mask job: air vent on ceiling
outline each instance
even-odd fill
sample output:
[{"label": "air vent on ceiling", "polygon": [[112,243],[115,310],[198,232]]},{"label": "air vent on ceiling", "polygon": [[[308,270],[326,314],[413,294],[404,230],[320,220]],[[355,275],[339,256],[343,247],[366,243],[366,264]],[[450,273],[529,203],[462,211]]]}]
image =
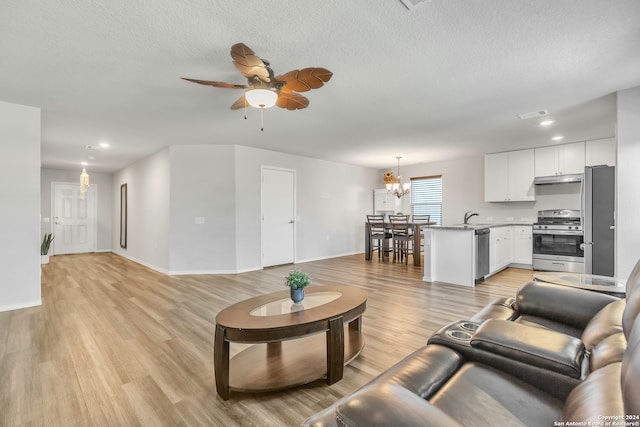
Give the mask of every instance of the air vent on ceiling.
[{"label": "air vent on ceiling", "polygon": [[545,116],[549,114],[550,113],[546,110],[538,110],[540,111],[536,111],[527,113],[519,114],[518,117],[523,120],[532,118],[537,117]]},{"label": "air vent on ceiling", "polygon": [[428,0],[401,0],[404,5],[410,10],[413,10],[420,6]]}]

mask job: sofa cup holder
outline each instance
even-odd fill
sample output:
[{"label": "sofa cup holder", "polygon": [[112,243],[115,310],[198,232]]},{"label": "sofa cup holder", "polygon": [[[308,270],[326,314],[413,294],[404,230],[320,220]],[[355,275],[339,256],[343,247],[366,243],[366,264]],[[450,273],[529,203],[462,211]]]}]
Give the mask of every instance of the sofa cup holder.
[{"label": "sofa cup holder", "polygon": [[466,331],[472,332],[476,332],[480,325],[476,323],[466,321],[460,323],[459,326]]},{"label": "sofa cup holder", "polygon": [[447,333],[448,336],[456,340],[465,341],[470,341],[472,337],[472,334],[466,331],[461,330],[457,329],[452,329],[454,330],[448,330]]}]

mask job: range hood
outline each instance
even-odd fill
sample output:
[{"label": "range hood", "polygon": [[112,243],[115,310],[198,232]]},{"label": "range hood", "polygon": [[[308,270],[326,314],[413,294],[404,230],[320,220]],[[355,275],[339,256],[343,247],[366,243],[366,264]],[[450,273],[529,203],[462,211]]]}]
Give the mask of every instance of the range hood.
[{"label": "range hood", "polygon": [[583,174],[567,174],[563,175],[559,175],[540,177],[536,177],[534,180],[534,185],[549,185],[553,184],[574,183],[580,183],[583,179]]}]

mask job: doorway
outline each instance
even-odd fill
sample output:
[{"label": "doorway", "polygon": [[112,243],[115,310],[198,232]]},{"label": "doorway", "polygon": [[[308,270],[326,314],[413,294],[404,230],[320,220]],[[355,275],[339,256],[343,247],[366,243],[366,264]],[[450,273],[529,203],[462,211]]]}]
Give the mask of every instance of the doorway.
[{"label": "doorway", "polygon": [[262,222],[261,228],[262,232],[262,267],[294,263],[295,257],[295,170],[262,166],[261,170],[262,192]]},{"label": "doorway", "polygon": [[80,199],[80,185],[73,183],[60,183],[54,182],[52,192],[53,231],[55,238],[53,242],[53,254],[68,254],[92,252],[96,250],[97,219],[96,213],[97,197],[97,186],[92,184],[84,199]]}]

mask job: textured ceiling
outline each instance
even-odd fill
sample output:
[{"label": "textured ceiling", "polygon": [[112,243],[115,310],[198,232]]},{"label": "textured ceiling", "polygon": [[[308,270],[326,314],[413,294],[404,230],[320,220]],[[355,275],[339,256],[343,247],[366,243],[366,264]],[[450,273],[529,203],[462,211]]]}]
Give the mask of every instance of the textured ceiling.
[{"label": "textured ceiling", "polygon": [[[90,171],[115,171],[170,144],[238,144],[379,168],[395,165],[395,155],[402,155],[404,165],[549,144],[552,134],[562,133],[566,142],[613,136],[615,120],[615,91],[640,85],[640,0],[431,0],[410,12],[399,0],[304,1],[128,0],[80,1],[4,0],[0,3],[0,100],[42,108],[42,166],[69,169],[91,156]],[[240,94],[237,90],[212,88],[185,82],[179,77],[246,83],[231,61],[230,46],[244,41],[280,75],[292,69],[314,66],[326,67],[335,74],[327,86],[307,93],[311,105],[306,110],[290,111],[275,108],[264,111],[265,131],[260,131],[260,112],[250,109],[247,121],[241,112],[228,109]],[[557,121],[551,128],[541,128],[535,119],[521,120],[516,115],[546,108]],[[83,147],[107,141],[112,147],[103,152],[87,151]]]}]

